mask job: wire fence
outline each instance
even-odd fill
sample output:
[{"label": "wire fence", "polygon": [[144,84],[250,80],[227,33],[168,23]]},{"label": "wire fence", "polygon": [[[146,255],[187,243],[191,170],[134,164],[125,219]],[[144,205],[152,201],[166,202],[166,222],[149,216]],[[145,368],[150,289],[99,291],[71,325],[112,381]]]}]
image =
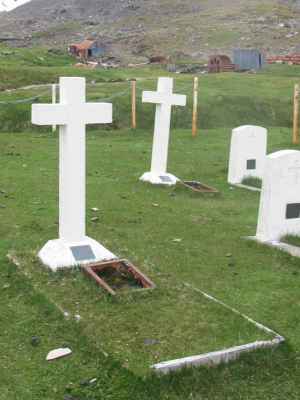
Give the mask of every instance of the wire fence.
[{"label": "wire fence", "polygon": [[[225,127],[231,128],[245,124],[268,126],[291,126],[292,116],[292,99],[273,99],[244,96],[240,94],[225,92],[214,90],[213,92],[202,90],[200,83],[197,123],[199,133],[206,129]],[[35,103],[52,103],[52,85],[41,85],[0,93],[0,132],[17,132],[37,130],[49,131],[49,128],[35,127],[31,124],[31,106]],[[121,81],[119,82],[104,82],[87,85],[87,100],[95,102],[111,102],[113,106],[113,123],[105,127],[105,129],[127,129],[132,127],[132,81]],[[171,125],[173,129],[192,129],[193,113],[193,99],[194,79],[177,79],[174,92],[187,95],[187,107],[172,107],[172,121]],[[156,90],[156,79],[144,79],[136,81],[136,125],[138,129],[146,129],[152,132],[155,118],[155,105],[142,103],[142,93],[146,90]],[[89,129],[99,129],[99,125],[89,127]]]},{"label": "wire fence", "polygon": [[43,96],[36,96],[25,99],[23,99],[8,101],[0,101],[0,105],[10,105],[27,104],[32,104],[40,99]]},{"label": "wire fence", "polygon": [[[37,129],[31,125],[31,105],[38,102],[47,103],[53,102],[52,85],[48,85],[47,89],[42,90],[38,87],[21,88],[19,91],[11,91],[7,93],[0,93],[0,131],[11,131],[16,132]],[[132,124],[132,93],[131,80],[125,82],[111,83],[89,84],[87,87],[87,95],[88,101],[99,102],[111,102],[113,105],[113,124],[109,125],[112,129],[125,128],[131,128]],[[155,107],[151,104],[142,104],[142,95],[144,90],[155,90],[156,80],[144,80],[139,82],[135,92],[136,101],[137,127],[142,129],[149,128],[154,125],[154,119]],[[186,113],[174,106],[173,111],[173,127],[189,127],[191,116],[187,117]],[[22,96],[28,95],[27,91],[38,92],[31,96],[20,98]],[[39,127],[38,129],[47,129]],[[57,84],[56,89],[60,86]]]}]

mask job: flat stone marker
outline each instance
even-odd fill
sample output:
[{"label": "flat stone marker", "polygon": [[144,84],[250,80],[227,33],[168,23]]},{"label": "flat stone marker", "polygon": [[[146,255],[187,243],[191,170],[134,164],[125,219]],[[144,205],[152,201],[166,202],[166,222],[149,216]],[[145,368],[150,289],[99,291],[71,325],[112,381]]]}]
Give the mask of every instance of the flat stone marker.
[{"label": "flat stone marker", "polygon": [[106,124],[112,122],[112,104],[106,103],[86,103],[86,87],[85,78],[60,78],[60,104],[33,104],[32,109],[32,123],[39,125],[60,125],[59,203],[59,239],[48,242],[39,253],[39,257],[43,264],[55,271],[59,268],[69,267],[100,261],[115,259],[115,255],[110,252],[97,242],[86,235],[86,124]]},{"label": "flat stone marker", "polygon": [[151,171],[144,174],[140,179],[141,181],[148,182],[152,184],[157,184],[171,186],[176,184],[179,179],[171,174],[167,173],[168,153],[172,106],[186,106],[186,95],[181,95],[173,94],[173,78],[159,78],[157,92],[143,92],[143,102],[156,104],[156,108],[155,125],[153,146],[152,155]]},{"label": "flat stone marker", "polygon": [[229,166],[228,183],[234,185],[240,185],[245,178],[257,178],[262,179],[264,171],[266,155],[267,155],[267,131],[265,128],[256,126],[241,126],[232,131]]},{"label": "flat stone marker", "polygon": [[267,242],[276,243],[280,242],[281,238],[286,235],[300,235],[300,151],[290,150],[283,150],[267,156],[261,196],[256,239],[261,242]]}]

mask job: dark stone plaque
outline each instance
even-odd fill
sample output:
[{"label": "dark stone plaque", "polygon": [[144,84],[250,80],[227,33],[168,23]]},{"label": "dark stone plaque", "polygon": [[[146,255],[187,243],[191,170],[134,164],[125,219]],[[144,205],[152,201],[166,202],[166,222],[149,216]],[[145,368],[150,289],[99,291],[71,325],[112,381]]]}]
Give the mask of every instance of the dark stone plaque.
[{"label": "dark stone plaque", "polygon": [[256,168],[256,159],[249,159],[251,160],[247,160],[247,170],[255,170]]},{"label": "dark stone plaque", "polygon": [[160,176],[160,179],[163,181],[161,182],[169,183],[167,182],[172,182],[171,178],[167,176]]},{"label": "dark stone plaque", "polygon": [[88,245],[84,245],[86,246],[77,246],[71,247],[71,250],[74,257],[76,261],[83,261],[94,260],[96,259],[95,254],[94,255],[92,248]]},{"label": "dark stone plaque", "polygon": [[292,204],[288,204],[286,210],[286,219],[296,219],[300,218],[300,203],[294,203]]}]

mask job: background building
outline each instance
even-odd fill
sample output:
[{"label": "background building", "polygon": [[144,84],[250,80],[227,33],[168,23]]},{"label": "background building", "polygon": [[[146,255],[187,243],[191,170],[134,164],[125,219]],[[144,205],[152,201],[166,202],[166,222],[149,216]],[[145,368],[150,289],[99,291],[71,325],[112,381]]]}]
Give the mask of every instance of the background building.
[{"label": "background building", "polygon": [[264,56],[259,50],[255,49],[235,49],[233,53],[233,62],[235,65],[237,70],[241,71],[254,70],[259,70],[264,67],[265,62],[265,58]]}]

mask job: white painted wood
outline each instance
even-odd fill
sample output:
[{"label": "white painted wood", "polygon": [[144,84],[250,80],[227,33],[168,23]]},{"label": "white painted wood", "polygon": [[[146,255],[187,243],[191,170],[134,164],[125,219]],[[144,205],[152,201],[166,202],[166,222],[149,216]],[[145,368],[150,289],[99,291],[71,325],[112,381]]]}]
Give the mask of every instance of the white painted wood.
[{"label": "white painted wood", "polygon": [[[56,84],[52,84],[52,104],[56,104],[57,102],[57,86]],[[55,132],[56,132],[56,130],[57,126],[55,125],[52,126],[52,131]]]},{"label": "white painted wood", "polygon": [[100,124],[112,122],[112,105],[105,103],[99,104],[86,103],[85,92],[85,78],[60,78],[60,104],[51,105],[43,104],[36,104],[32,106],[32,123],[39,125],[50,125],[55,124],[60,125],[60,234],[60,238],[69,241],[81,241],[85,236],[86,190],[86,164],[85,125],[98,123]]},{"label": "white painted wood", "polygon": [[140,179],[154,184],[173,185],[179,180],[173,175],[167,173],[168,153],[170,132],[171,116],[172,106],[186,106],[186,95],[181,95],[173,94],[173,78],[159,78],[157,92],[143,92],[143,103],[149,103],[156,104],[156,110],[154,136],[152,154],[151,171],[145,174]]},{"label": "white painted wood", "polygon": [[[266,154],[267,154],[267,131],[265,128],[256,126],[241,126],[232,131],[229,166],[228,179],[228,183],[235,185],[236,184],[241,184],[244,178],[251,177],[262,179],[264,170]],[[255,160],[256,164],[256,169],[248,169],[247,164],[247,160]]]},{"label": "white painted wood", "polygon": [[[60,242],[49,242],[40,253],[40,258],[55,271],[58,267],[71,266],[77,263],[70,254],[69,244],[76,244],[85,243],[90,239],[86,237],[86,124],[103,124],[112,122],[112,104],[106,103],[86,103],[86,84],[84,78],[68,78],[62,77],[60,81],[60,104],[33,104],[32,109],[32,123],[39,125],[60,125],[60,155],[59,194],[59,236]],[[115,257],[111,252],[105,251],[104,256],[108,255],[110,259]],[[66,260],[74,260],[70,263],[66,264]],[[50,257],[54,260],[49,264]],[[100,247],[96,253],[101,253]]]}]

